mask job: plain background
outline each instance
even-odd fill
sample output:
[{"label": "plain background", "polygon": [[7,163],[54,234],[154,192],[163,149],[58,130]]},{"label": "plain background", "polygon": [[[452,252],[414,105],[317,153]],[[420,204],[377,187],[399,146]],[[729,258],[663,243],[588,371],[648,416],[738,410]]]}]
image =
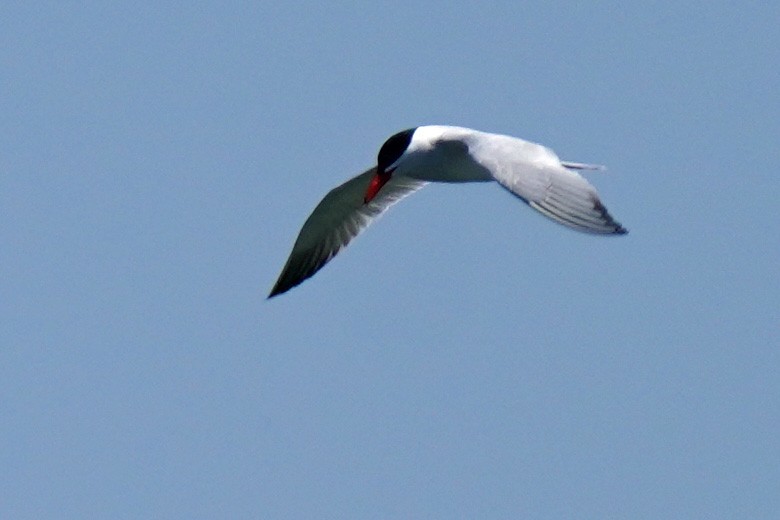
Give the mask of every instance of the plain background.
[{"label": "plain background", "polygon": [[[601,2],[335,2],[2,2],[0,13],[0,518],[381,518],[776,519],[780,514],[780,294],[778,221],[780,104],[780,8],[768,2]],[[578,234],[541,218],[496,185],[431,186],[394,208],[314,278],[277,299],[265,301],[303,221],[326,191],[371,165],[382,142],[398,130],[421,124],[457,124],[546,143],[567,160],[607,164],[609,171],[589,175],[612,214],[632,232],[612,239]]]}]

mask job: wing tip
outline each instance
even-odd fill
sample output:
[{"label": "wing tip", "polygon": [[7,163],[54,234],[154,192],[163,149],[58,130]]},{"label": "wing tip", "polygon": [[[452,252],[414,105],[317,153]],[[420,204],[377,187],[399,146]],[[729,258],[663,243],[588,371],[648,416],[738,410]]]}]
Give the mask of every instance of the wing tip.
[{"label": "wing tip", "polygon": [[621,235],[628,234],[628,229],[623,226],[612,217],[606,208],[597,196],[594,196],[592,200],[593,204],[593,208],[597,211],[604,220],[606,224],[614,226],[613,230],[608,234]]},{"label": "wing tip", "polygon": [[313,275],[325,263],[322,263],[312,271],[308,271],[302,274],[298,272],[290,270],[289,265],[285,267],[271,291],[266,299],[270,299],[282,294],[299,285]]},{"label": "wing tip", "polygon": [[285,293],[297,286],[310,277],[311,275],[305,277],[291,281],[280,278],[275,285],[265,300],[269,300],[275,297]]},{"label": "wing tip", "polygon": [[280,279],[274,286],[269,294],[265,300],[269,300],[275,297],[288,291],[293,286],[283,286]]}]

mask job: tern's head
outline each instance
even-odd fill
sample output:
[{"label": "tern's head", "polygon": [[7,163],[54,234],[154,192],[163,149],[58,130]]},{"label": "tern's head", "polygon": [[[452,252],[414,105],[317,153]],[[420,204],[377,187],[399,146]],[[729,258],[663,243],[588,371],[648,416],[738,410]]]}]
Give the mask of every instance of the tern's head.
[{"label": "tern's head", "polygon": [[416,128],[411,128],[397,133],[387,139],[380,149],[377,159],[377,173],[392,173],[396,166],[397,162],[406,151],[411,143]]},{"label": "tern's head", "polygon": [[387,139],[380,149],[377,159],[377,165],[376,174],[372,179],[369,185],[364,198],[364,203],[368,203],[374,198],[385,183],[390,180],[392,173],[397,167],[400,160],[409,147],[416,128],[412,128],[399,132]]}]

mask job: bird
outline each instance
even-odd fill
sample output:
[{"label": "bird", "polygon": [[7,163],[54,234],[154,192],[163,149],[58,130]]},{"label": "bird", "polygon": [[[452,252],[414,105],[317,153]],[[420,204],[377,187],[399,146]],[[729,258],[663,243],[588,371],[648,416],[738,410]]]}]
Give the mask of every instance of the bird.
[{"label": "bird", "polygon": [[331,190],[315,208],[303,225],[293,246],[291,253],[269,295],[269,299],[286,292],[315,274],[373,221],[395,203],[430,183],[496,182],[536,211],[558,223],[581,232],[605,235],[625,235],[628,231],[610,215],[593,186],[580,175],[579,171],[605,169],[600,165],[562,161],[550,148],[515,137],[455,126],[425,125],[407,129],[390,136],[379,149],[376,165]]}]

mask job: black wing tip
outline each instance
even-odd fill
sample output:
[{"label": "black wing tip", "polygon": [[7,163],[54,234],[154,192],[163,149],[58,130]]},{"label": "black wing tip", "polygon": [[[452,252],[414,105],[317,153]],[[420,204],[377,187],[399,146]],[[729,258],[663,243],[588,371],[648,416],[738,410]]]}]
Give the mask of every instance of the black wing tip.
[{"label": "black wing tip", "polygon": [[593,209],[597,211],[601,217],[608,224],[614,226],[614,229],[608,234],[619,235],[623,235],[628,234],[628,230],[615,220],[610,214],[606,208],[597,196],[592,197]]},{"label": "black wing tip", "polygon": [[266,299],[269,300],[288,291],[299,284],[307,278],[305,278],[292,282],[291,282],[283,277],[281,277],[276,283]]},{"label": "black wing tip", "polygon": [[280,288],[277,283],[274,287],[269,294],[265,300],[269,300],[289,290],[289,288]]},{"label": "black wing tip", "polygon": [[279,286],[279,283],[275,286],[266,298],[266,300],[269,300],[287,292],[291,289],[297,286],[300,282],[289,285]]},{"label": "black wing tip", "polygon": [[318,250],[302,257],[295,255],[291,256],[270,293],[267,299],[280,295],[299,285],[311,277],[333,258],[335,253],[330,253],[323,257]]},{"label": "black wing tip", "polygon": [[279,277],[273,287],[266,300],[268,300],[284,293],[301,283],[305,278],[295,280],[289,273],[286,268]]}]

